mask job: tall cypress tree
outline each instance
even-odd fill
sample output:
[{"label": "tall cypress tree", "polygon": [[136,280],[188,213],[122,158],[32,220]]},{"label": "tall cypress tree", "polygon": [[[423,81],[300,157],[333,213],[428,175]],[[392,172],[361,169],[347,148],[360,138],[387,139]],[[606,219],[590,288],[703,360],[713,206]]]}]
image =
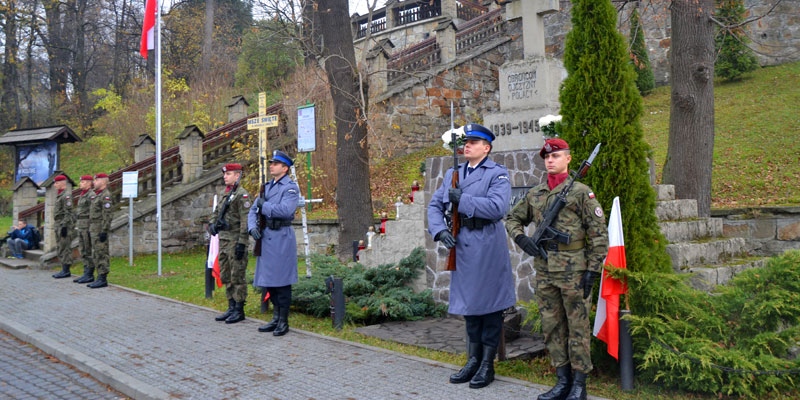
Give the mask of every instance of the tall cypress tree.
[{"label": "tall cypress tree", "polygon": [[636,85],[642,95],[650,93],[655,88],[655,81],[653,72],[651,68],[648,51],[645,42],[644,31],[641,25],[640,17],[637,8],[634,8],[631,14],[630,21],[630,37],[629,37],[631,53],[631,62],[636,73]]},{"label": "tall cypress tree", "polygon": [[743,0],[717,0],[716,18],[724,24],[719,30],[715,39],[715,46],[718,56],[714,67],[716,76],[730,81],[739,79],[744,74],[758,68],[759,64],[752,50],[747,45],[749,40],[741,25],[744,19],[745,11]]},{"label": "tall cypress tree", "polygon": [[642,98],[635,84],[636,76],[629,59],[629,53],[625,38],[616,28],[616,11],[609,0],[573,0],[572,29],[566,37],[564,61],[568,76],[564,82],[560,94],[562,121],[560,130],[572,149],[574,165],[587,158],[597,143],[602,143],[601,151],[584,181],[591,187],[608,214],[615,195],[620,197],[627,264],[631,271],[671,271],[671,261],[665,249],[666,242],[660,230],[655,213],[655,193],[650,185],[647,158],[651,148],[644,142],[640,118],[643,111]]}]

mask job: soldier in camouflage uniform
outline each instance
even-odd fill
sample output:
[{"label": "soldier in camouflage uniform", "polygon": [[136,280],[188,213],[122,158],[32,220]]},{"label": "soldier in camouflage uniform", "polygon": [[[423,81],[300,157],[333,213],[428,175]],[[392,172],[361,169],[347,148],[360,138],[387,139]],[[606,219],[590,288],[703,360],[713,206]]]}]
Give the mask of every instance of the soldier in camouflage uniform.
[{"label": "soldier in camouflage uniform", "polygon": [[79,187],[81,191],[75,209],[76,225],[79,241],[79,248],[84,266],[84,272],[82,276],[72,281],[78,283],[90,283],[94,282],[94,265],[92,259],[92,249],[89,231],[89,220],[91,197],[94,194],[92,190],[93,180],[93,175],[84,175],[80,177]]},{"label": "soldier in camouflage uniform", "polygon": [[54,185],[58,192],[54,212],[54,221],[56,229],[57,239],[57,247],[58,257],[62,265],[62,270],[52,276],[57,279],[66,278],[71,276],[70,269],[72,262],[73,264],[71,242],[73,238],[73,232],[75,221],[75,217],[73,211],[73,199],[70,191],[66,190],[67,177],[63,174],[55,177],[54,181]]},{"label": "soldier in camouflage uniform", "polygon": [[[564,244],[553,241],[542,243],[548,253],[547,260],[536,259],[534,263],[535,271],[535,295],[541,315],[545,343],[551,358],[551,364],[556,367],[557,383],[549,392],[539,396],[539,400],[567,399],[571,400],[586,399],[585,383],[587,375],[593,368],[590,355],[590,342],[591,330],[589,316],[592,302],[590,296],[594,282],[599,275],[608,249],[608,235],[602,208],[589,187],[576,181],[567,197],[567,202],[553,223],[554,228],[571,236],[571,244]],[[507,217],[506,228],[510,236],[528,255],[536,255],[534,240],[524,234],[525,225],[540,223],[549,205],[564,186],[569,177],[568,165],[571,159],[568,145],[563,139],[547,139],[539,155],[544,158],[547,171],[547,181],[532,188],[520,202],[516,204]]]},{"label": "soldier in camouflage uniform", "polygon": [[[247,264],[246,249],[249,242],[248,228],[247,224],[251,201],[247,192],[239,183],[242,173],[242,165],[235,163],[225,165],[222,169],[224,182],[226,186],[225,192],[221,194],[222,202],[215,210],[208,226],[208,232],[212,235],[219,235],[220,244],[219,253],[219,260],[221,280],[226,286],[226,296],[228,300],[229,306],[225,313],[214,318],[218,321],[224,321],[229,324],[245,320],[244,306],[247,295],[246,270]],[[220,216],[224,209],[225,214]]]},{"label": "soldier in camouflage uniform", "polygon": [[92,243],[92,260],[97,271],[97,279],[86,286],[90,288],[101,288],[107,286],[107,276],[109,272],[109,250],[108,235],[110,231],[113,211],[112,208],[113,203],[110,192],[108,189],[108,175],[100,173],[95,176],[94,183],[94,193],[90,196],[91,200],[89,218],[89,232]]}]

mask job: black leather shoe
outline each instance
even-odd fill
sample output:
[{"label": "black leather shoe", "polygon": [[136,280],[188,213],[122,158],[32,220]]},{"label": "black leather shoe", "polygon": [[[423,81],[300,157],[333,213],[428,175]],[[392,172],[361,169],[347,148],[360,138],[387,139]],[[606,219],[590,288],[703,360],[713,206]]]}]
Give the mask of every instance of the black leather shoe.
[{"label": "black leather shoe", "polygon": [[51,277],[58,279],[66,278],[71,276],[70,269],[70,265],[68,264],[62,264],[62,270]]},{"label": "black leather shoe", "polygon": [[543,394],[538,396],[537,400],[565,400],[571,388],[572,383],[571,380],[571,364],[567,364],[556,369],[557,381],[553,388],[549,391]]},{"label": "black leather shoe", "polygon": [[448,382],[455,384],[467,383],[471,380],[477,371],[482,360],[482,344],[470,342],[468,348],[467,361],[464,367],[456,373],[451,375]]},{"label": "black leather shoe", "polygon": [[475,374],[469,383],[469,387],[473,389],[482,388],[488,386],[494,379],[494,360],[496,353],[496,347],[484,346],[483,349],[483,357],[477,372]]},{"label": "black leather shoe", "polygon": [[245,314],[243,309],[244,305],[244,302],[235,302],[234,311],[225,321],[226,324],[231,324],[239,322],[245,320]]},{"label": "black leather shoe", "polygon": [[279,319],[276,327],[272,334],[275,336],[283,336],[289,331],[288,318],[289,311],[289,307],[281,307],[279,310]]},{"label": "black leather shoe", "polygon": [[92,283],[91,283],[86,286],[93,289],[97,288],[101,288],[106,287],[108,286],[106,278],[107,274],[100,274],[96,280]]},{"label": "black leather shoe", "polygon": [[274,306],[273,311],[273,318],[271,321],[266,324],[259,327],[258,330],[260,332],[274,332],[278,324],[279,316],[279,308]]},{"label": "black leather shoe", "polygon": [[228,304],[229,306],[227,310],[222,314],[216,317],[215,318],[216,321],[224,321],[228,319],[233,312],[235,307],[235,301],[232,299],[228,299]]}]

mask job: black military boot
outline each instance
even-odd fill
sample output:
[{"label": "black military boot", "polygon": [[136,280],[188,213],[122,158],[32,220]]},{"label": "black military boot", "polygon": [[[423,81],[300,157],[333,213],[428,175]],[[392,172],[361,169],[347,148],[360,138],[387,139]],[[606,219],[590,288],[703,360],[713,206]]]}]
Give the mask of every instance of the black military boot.
[{"label": "black military boot", "polygon": [[277,325],[273,333],[274,336],[282,336],[286,334],[289,330],[288,319],[289,307],[279,307],[279,317]]},{"label": "black military boot", "polygon": [[62,270],[56,274],[52,275],[52,277],[57,279],[66,278],[71,276],[70,269],[71,265],[69,264],[62,264]]},{"label": "black military boot", "polygon": [[568,395],[565,400],[587,400],[586,382],[587,374],[581,372],[575,371],[574,376],[574,380],[570,391]]},{"label": "black military boot", "polygon": [[74,282],[82,284],[86,283],[90,283],[94,282],[94,267],[90,266],[84,266],[84,274],[80,277],[78,279],[74,280]]},{"label": "black military boot", "polygon": [[228,299],[228,304],[229,306],[227,310],[222,314],[216,317],[215,318],[216,321],[224,321],[228,319],[234,311],[235,305],[235,301],[232,299]]},{"label": "black military boot", "polygon": [[478,369],[474,376],[469,382],[469,387],[474,389],[488,386],[494,379],[494,359],[497,351],[496,347],[492,347],[483,345],[482,360]]},{"label": "black military boot", "polygon": [[451,375],[449,379],[449,383],[457,384],[469,382],[473,377],[477,371],[482,361],[482,351],[483,347],[481,343],[476,343],[470,342],[468,346],[467,362],[463,368],[456,373]]},{"label": "black military boot", "polygon": [[235,302],[233,313],[225,320],[225,323],[228,324],[236,323],[245,320],[244,306],[244,302]]},{"label": "black military boot", "polygon": [[571,365],[567,364],[556,369],[557,381],[554,387],[550,391],[538,396],[537,400],[564,400],[569,392],[571,387]]},{"label": "black military boot", "polygon": [[93,289],[96,288],[101,288],[106,287],[108,286],[107,281],[107,274],[98,274],[98,278],[92,283],[91,283],[86,286]]},{"label": "black military boot", "polygon": [[278,324],[279,318],[279,308],[277,307],[273,307],[273,319],[268,323],[259,327],[258,330],[260,332],[274,332]]}]

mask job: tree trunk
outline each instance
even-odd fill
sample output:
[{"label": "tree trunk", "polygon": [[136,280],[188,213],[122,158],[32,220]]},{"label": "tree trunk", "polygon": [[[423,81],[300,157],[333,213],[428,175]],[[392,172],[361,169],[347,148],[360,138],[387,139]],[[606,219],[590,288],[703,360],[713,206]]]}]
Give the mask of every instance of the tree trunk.
[{"label": "tree trunk", "polygon": [[201,58],[202,77],[201,80],[205,80],[209,79],[210,67],[212,53],[213,37],[215,0],[206,0],[205,5],[205,16],[204,27],[203,44]]},{"label": "tree trunk", "polygon": [[670,54],[672,92],[671,101],[670,127],[667,156],[663,171],[663,182],[674,185],[677,199],[697,199],[699,216],[706,217],[710,215],[714,135],[714,26],[710,18],[714,7],[714,0],[673,0],[671,10],[672,40]]},{"label": "tree trunk", "polygon": [[73,6],[71,0],[65,4],[52,0],[45,3],[45,12],[47,19],[47,37],[42,37],[49,58],[49,90],[51,103],[54,109],[50,114],[52,116],[49,122],[53,122],[59,118],[54,111],[67,101],[67,90],[68,75],[71,67],[71,49],[70,44],[73,38],[70,34],[73,29],[70,25],[74,23],[69,11]]},{"label": "tree trunk", "polygon": [[369,159],[366,123],[363,119],[363,106],[359,102],[360,97],[358,90],[354,48],[347,0],[319,0],[317,11],[321,24],[315,28],[323,39],[323,52],[324,68],[328,77],[333,103],[337,134],[337,173],[338,185],[336,197],[339,225],[339,241],[336,254],[343,260],[352,259],[352,242],[364,239],[368,228],[374,222],[369,181]]},{"label": "tree trunk", "polygon": [[11,1],[6,4],[7,8],[3,11],[5,23],[3,27],[3,31],[5,38],[4,60],[0,77],[0,88],[2,88],[2,93],[0,103],[0,129],[5,131],[11,128],[19,128],[21,121],[21,115],[18,92],[19,83],[18,66],[18,60],[17,21],[17,11],[15,1]]},{"label": "tree trunk", "polygon": [[75,109],[77,112],[77,117],[81,124],[81,131],[84,131],[91,126],[91,110],[87,90],[87,83],[88,67],[86,57],[86,26],[89,22],[85,20],[87,0],[76,0],[74,13],[76,22],[74,28],[75,41],[74,42],[74,59],[71,68],[71,74],[73,85],[73,89],[76,99]]}]

